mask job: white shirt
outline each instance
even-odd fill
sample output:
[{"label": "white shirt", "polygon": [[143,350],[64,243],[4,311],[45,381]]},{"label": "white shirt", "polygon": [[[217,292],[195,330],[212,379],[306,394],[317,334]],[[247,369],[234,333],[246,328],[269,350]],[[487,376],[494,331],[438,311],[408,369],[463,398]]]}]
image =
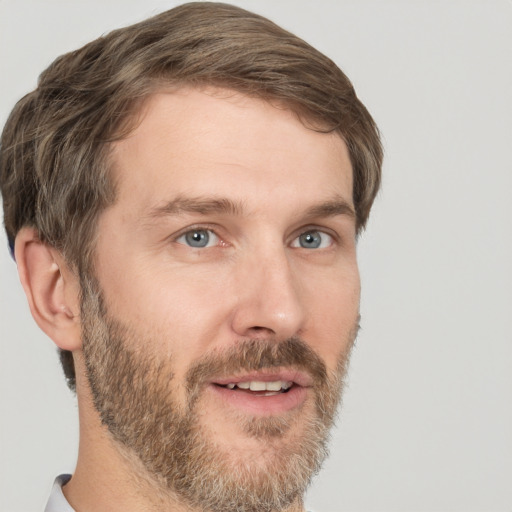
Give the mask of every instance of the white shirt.
[{"label": "white shirt", "polygon": [[44,512],[75,512],[66,499],[62,491],[62,486],[66,484],[71,478],[71,475],[67,474],[63,474],[58,476],[55,480],[49,499],[45,508]]},{"label": "white shirt", "polygon": [[62,486],[66,484],[71,478],[71,475],[67,474],[63,474],[56,478],[48,501],[46,506],[43,512],[75,512],[66,499],[62,491]]}]

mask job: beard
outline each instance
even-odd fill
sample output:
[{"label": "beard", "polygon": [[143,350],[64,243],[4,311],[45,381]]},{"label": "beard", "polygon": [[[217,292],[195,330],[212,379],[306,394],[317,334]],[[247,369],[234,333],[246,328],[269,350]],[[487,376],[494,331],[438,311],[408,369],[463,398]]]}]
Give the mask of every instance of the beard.
[{"label": "beard", "polygon": [[[341,354],[335,371],[329,374],[323,361],[305,342],[296,337],[285,340],[242,340],[227,350],[209,353],[197,360],[187,371],[185,380],[186,400],[182,404],[174,397],[178,383],[174,382],[172,358],[158,357],[143,348],[156,346],[154,339],[139,335],[133,329],[108,315],[98,284],[92,280],[82,283],[82,303],[81,307],[83,352],[87,376],[95,408],[119,450],[130,462],[143,467],[147,478],[162,496],[175,497],[194,509],[215,512],[263,512],[280,511],[302,504],[302,498],[312,478],[318,471],[327,454],[327,442],[341,396],[343,379],[357,330],[357,324],[351,331],[349,340],[342,340],[347,349]],[[261,452],[255,457],[222,446],[216,442],[215,433],[209,426],[201,408],[203,392],[213,377],[287,366],[305,372],[312,376],[314,400],[307,400],[310,408],[288,416],[251,418],[244,415],[234,418],[240,430],[249,437],[261,441]]]}]

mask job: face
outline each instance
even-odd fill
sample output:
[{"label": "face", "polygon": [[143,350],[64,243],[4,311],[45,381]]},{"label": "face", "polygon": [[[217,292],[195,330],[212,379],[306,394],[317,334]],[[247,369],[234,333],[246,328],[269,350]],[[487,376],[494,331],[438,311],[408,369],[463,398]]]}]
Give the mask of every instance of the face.
[{"label": "face", "polygon": [[112,156],[118,193],[116,203],[102,214],[99,222],[93,290],[84,289],[83,316],[84,356],[96,408],[118,446],[139,459],[157,484],[193,504],[215,510],[261,511],[279,509],[297,502],[325,455],[325,441],[339,400],[342,376],[357,329],[359,297],[351,166],[346,146],[337,134],[322,134],[306,128],[295,115],[282,108],[226,90],[188,89],[154,95],[146,104],[139,125],[128,138],[114,144]]}]

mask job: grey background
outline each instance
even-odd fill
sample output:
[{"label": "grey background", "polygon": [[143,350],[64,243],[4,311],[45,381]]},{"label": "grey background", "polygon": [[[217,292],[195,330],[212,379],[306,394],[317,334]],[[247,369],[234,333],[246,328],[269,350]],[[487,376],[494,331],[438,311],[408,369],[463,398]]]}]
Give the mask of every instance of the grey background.
[{"label": "grey background", "polygon": [[[512,511],[512,201],[511,127],[512,101],[512,2],[506,0],[414,1],[353,1],[241,0],[232,2],[261,13],[308,40],[333,59],[346,71],[383,131],[386,154],[384,183],[368,229],[359,244],[363,289],[363,328],[353,357],[342,414],[332,440],[332,455],[308,496],[308,507],[318,511],[451,511],[455,512]],[[73,470],[77,449],[78,429],[75,399],[66,389],[52,342],[41,333],[32,320],[8,250],[0,250],[0,511],[13,512],[41,511],[55,475]],[[0,0],[0,121],[2,125],[16,100],[35,86],[37,75],[59,54],[75,48],[109,30],[130,23],[179,3],[171,1],[142,0],[104,1],[52,1]],[[7,246],[2,232],[0,246]]]}]

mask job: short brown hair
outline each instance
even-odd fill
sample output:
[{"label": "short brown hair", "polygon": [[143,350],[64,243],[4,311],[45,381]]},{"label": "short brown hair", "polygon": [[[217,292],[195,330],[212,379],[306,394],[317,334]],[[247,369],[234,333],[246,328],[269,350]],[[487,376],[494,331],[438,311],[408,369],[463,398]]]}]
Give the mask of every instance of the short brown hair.
[{"label": "short brown hair", "polygon": [[81,275],[91,271],[96,221],[101,211],[115,200],[115,188],[109,172],[109,143],[124,137],[133,126],[132,118],[141,102],[156,90],[175,85],[216,85],[281,104],[322,131],[338,131],[348,146],[354,177],[353,197],[359,232],[364,226],[380,184],[382,151],[378,130],[371,116],[357,97],[350,81],[333,62],[302,40],[263,17],[231,5],[219,3],[197,2],[182,5],[131,26],[116,30],[74,51],[57,58],[40,76],[37,88],[18,102],[6,123],[0,143],[0,186],[2,191],[5,229],[11,246],[20,228],[33,226],[42,241],[60,250],[70,264]]}]

